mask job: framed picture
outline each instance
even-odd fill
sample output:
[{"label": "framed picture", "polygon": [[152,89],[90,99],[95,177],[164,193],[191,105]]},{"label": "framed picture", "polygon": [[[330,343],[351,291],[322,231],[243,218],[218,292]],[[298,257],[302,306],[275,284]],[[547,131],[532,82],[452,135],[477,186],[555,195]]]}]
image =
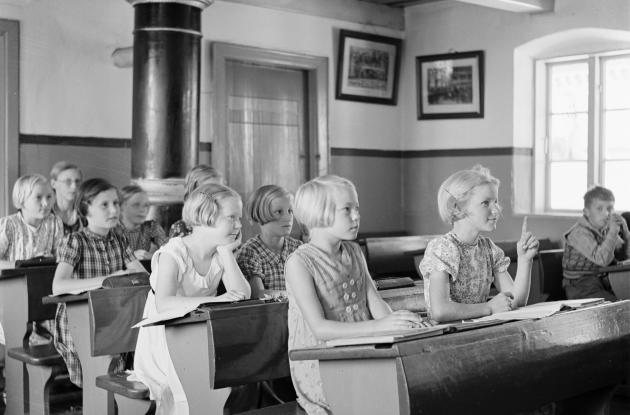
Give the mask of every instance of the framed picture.
[{"label": "framed picture", "polygon": [[484,118],[484,54],[482,50],[469,52],[442,54],[416,57],[417,85],[418,119]]},{"label": "framed picture", "polygon": [[337,69],[336,98],[339,99],[391,105],[396,105],[400,61],[401,39],[345,30],[340,30],[339,47]]}]

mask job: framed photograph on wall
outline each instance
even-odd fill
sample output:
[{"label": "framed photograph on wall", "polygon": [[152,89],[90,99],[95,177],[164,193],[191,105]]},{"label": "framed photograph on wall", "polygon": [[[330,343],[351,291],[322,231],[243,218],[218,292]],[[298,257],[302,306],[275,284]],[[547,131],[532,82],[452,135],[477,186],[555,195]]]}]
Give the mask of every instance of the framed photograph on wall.
[{"label": "framed photograph on wall", "polygon": [[483,118],[484,114],[484,51],[473,51],[472,52],[452,53],[416,57],[417,89],[418,120],[465,118]]},{"label": "framed photograph on wall", "polygon": [[336,99],[393,105],[397,104],[397,91],[400,65],[401,39],[345,30],[340,30],[337,68]]}]

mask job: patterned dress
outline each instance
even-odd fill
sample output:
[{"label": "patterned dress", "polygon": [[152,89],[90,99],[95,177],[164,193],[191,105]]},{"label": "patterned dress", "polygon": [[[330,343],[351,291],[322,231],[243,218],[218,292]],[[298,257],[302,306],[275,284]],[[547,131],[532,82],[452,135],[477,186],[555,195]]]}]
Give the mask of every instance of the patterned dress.
[{"label": "patterned dress", "polygon": [[141,250],[150,251],[152,243],[159,248],[168,241],[168,237],[162,227],[154,220],[149,220],[142,223],[138,228],[131,230],[127,229],[124,225],[120,224],[118,227],[126,236],[130,247],[132,251]]},{"label": "patterned dress", "polygon": [[[135,377],[150,388],[150,398],[157,403],[156,415],[172,414],[183,415],[188,414],[188,406],[184,392],[170,357],[167,346],[164,326],[140,327],[135,353],[134,364]],[[166,254],[176,261],[178,268],[177,280],[178,282],[176,295],[189,297],[210,296],[215,296],[223,274],[223,268],[217,254],[213,256],[209,270],[206,275],[200,275],[195,269],[186,247],[181,238],[175,237],[155,253],[152,259],[152,273],[150,279],[152,290],[148,295],[143,318],[154,317],[157,313],[154,291],[157,287],[157,280],[159,273],[159,257]]]},{"label": "patterned dress", "polygon": [[[59,263],[63,262],[73,266],[73,279],[86,279],[105,276],[117,271],[124,270],[129,263],[136,260],[128,245],[124,236],[117,232],[111,231],[104,236],[92,232],[86,227],[67,236],[59,246],[57,261]],[[78,386],[82,387],[82,369],[76,349],[68,328],[67,316],[65,303],[59,303],[57,308],[54,332],[54,346],[62,356],[67,366],[71,381]]]},{"label": "patterned dress", "polygon": [[[51,213],[46,217],[38,227],[33,227],[25,222],[21,212],[1,218],[0,219],[0,260],[11,261],[29,259],[38,256],[55,256],[57,251],[58,246],[63,237],[63,229],[61,220],[55,215]],[[0,325],[0,344],[5,344],[5,337],[2,325]],[[31,339],[39,341],[33,332]],[[1,306],[0,308],[0,321],[3,316]],[[48,330],[48,325],[44,323],[44,328]]]},{"label": "patterned dress", "polygon": [[288,236],[284,238],[283,250],[279,253],[268,248],[264,243],[260,235],[257,235],[243,244],[237,255],[237,262],[245,277],[250,282],[257,277],[261,279],[265,289],[278,290],[286,290],[284,274],[284,267],[286,260],[303,242]]},{"label": "patterned dress", "polygon": [[425,282],[424,292],[427,309],[431,310],[430,288],[431,280],[431,273],[441,271],[446,272],[449,276],[450,299],[455,302],[469,304],[475,304],[487,301],[491,286],[496,275],[506,271],[510,263],[509,257],[488,238],[480,235],[473,243],[468,244],[460,241],[453,231],[433,240],[428,244],[424,257],[420,265],[420,270]]},{"label": "patterned dress", "polygon": [[[372,319],[367,302],[367,284],[373,284],[364,258],[359,246],[352,242],[342,241],[341,246],[342,255],[339,261],[317,247],[308,243],[300,246],[293,254],[303,261],[313,279],[315,289],[326,319],[347,322],[356,322]],[[310,415],[333,414],[325,398],[317,361],[290,361],[290,370],[299,405]],[[315,337],[303,316],[296,302],[290,282],[287,281],[287,294],[289,299],[288,320],[289,339],[288,350],[308,348],[324,344]]]}]

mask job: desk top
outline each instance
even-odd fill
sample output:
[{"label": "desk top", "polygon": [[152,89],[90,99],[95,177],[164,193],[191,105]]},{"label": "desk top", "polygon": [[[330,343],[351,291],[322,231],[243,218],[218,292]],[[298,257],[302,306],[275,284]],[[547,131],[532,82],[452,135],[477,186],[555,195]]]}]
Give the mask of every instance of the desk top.
[{"label": "desk top", "polygon": [[390,347],[370,345],[335,347],[325,347],[290,351],[290,360],[342,360],[350,358],[371,359],[394,357],[400,357],[417,354],[430,354],[439,349],[468,345],[470,350],[479,349],[479,353],[487,353],[488,347],[499,347],[506,349],[522,350],[523,348],[540,350],[550,347],[573,345],[585,345],[596,340],[613,339],[623,339],[630,347],[630,300],[608,303],[574,311],[563,312],[538,320],[525,320],[505,323],[501,325],[447,334],[440,336],[394,343]]},{"label": "desk top", "polygon": [[47,304],[69,303],[80,302],[87,302],[88,298],[88,291],[78,294],[70,294],[50,295],[42,298],[42,303]]},{"label": "desk top", "polygon": [[628,263],[621,263],[609,266],[597,268],[597,272],[602,273],[610,273],[628,271],[630,270],[630,262]]},{"label": "desk top", "polygon": [[254,315],[259,314],[271,314],[283,311],[286,313],[288,305],[287,301],[265,300],[254,299],[228,303],[206,303],[201,305],[194,311],[183,317],[170,320],[163,323],[166,326],[186,324],[231,318],[238,316],[242,317],[250,314]]}]

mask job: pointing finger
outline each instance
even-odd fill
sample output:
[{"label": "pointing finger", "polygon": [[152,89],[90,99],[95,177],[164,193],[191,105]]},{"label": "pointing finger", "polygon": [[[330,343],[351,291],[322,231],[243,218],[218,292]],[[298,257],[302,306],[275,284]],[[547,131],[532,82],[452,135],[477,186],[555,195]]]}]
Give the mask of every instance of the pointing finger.
[{"label": "pointing finger", "polygon": [[527,225],[528,217],[526,216],[524,216],[522,226],[522,234],[525,234],[527,231]]}]

